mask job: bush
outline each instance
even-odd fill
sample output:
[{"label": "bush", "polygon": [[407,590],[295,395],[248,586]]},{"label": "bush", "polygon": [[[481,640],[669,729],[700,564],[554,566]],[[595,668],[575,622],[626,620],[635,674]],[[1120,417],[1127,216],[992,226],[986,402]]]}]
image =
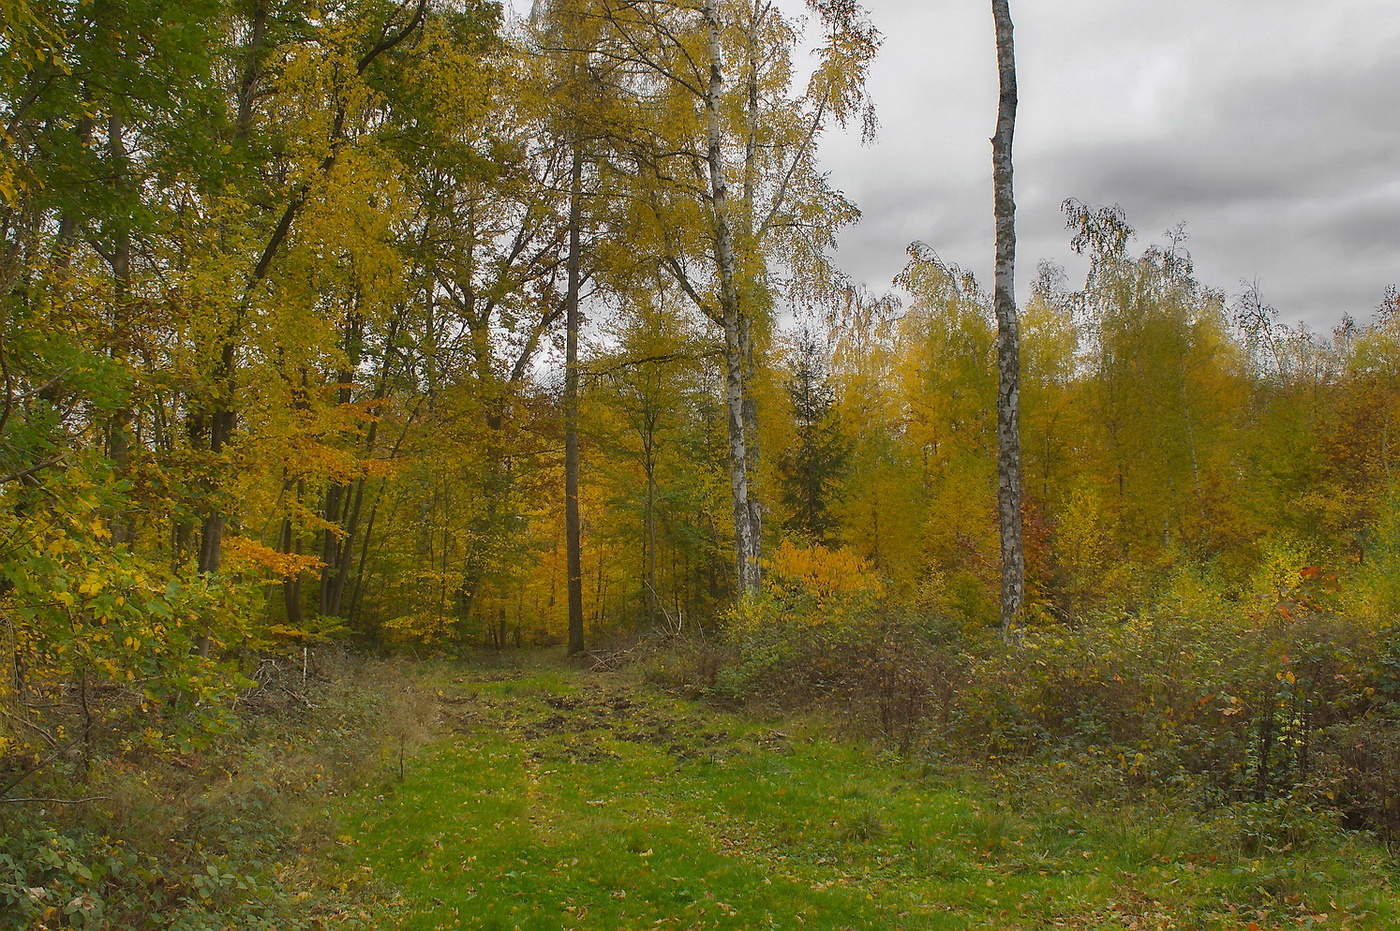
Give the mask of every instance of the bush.
[{"label": "bush", "polygon": [[1375,715],[1329,728],[1319,736],[1316,769],[1313,784],[1319,794],[1341,811],[1346,827],[1375,829],[1388,843],[1400,840],[1400,721],[1388,715]]},{"label": "bush", "polygon": [[788,707],[805,707],[822,698],[838,710],[854,733],[874,734],[906,755],[943,733],[949,725],[958,692],[963,687],[963,658],[957,651],[959,632],[941,609],[949,601],[946,586],[930,586],[910,602],[897,603],[866,562],[849,551],[815,546],[800,548],[785,542],[770,559],[763,593],[744,602],[725,629],[725,653],[715,654],[726,661],[713,675],[709,695],[726,702],[765,701]]},{"label": "bush", "polygon": [[87,833],[61,834],[51,828],[23,828],[0,839],[0,914],[6,928],[28,928],[50,926],[100,927],[127,913],[139,914],[147,899],[131,890],[132,880],[152,871],[152,863],[117,845]]},{"label": "bush", "polygon": [[263,657],[255,670],[255,685],[240,694],[232,729],[195,749],[172,755],[146,746],[105,743],[86,783],[46,772],[30,777],[25,795],[90,800],[87,804],[49,805],[34,802],[0,805],[0,928],[60,928],[289,929],[321,925],[317,916],[342,901],[343,894],[320,888],[314,875],[302,873],[301,856],[332,844],[333,825],[321,810],[322,796],[344,790],[372,770],[395,779],[413,749],[425,739],[436,708],[420,671],[410,675],[403,664],[366,660],[328,649],[303,666],[304,657]]},{"label": "bush", "polygon": [[154,917],[158,915],[160,928],[201,929],[301,927],[290,897],[255,860],[202,854],[176,863],[110,838],[89,827],[71,825],[61,829],[45,826],[18,829],[0,840],[0,928],[27,929],[60,928],[136,928],[156,926]]},{"label": "bush", "polygon": [[1340,812],[1348,826],[1368,826],[1393,836],[1400,828],[1400,672],[1400,640],[1352,617],[1337,574],[1306,564],[1286,548],[1275,548],[1243,592],[1229,597],[1209,577],[1181,572],[1156,604],[1135,614],[1101,613],[1066,623],[1038,617],[1009,645],[984,628],[957,622],[942,586],[898,599],[887,594],[866,564],[844,552],[783,545],[774,556],[764,592],[744,604],[725,631],[728,653],[712,677],[711,694],[727,702],[768,701],[792,707],[823,699],[865,734],[874,733],[907,754],[917,748],[985,761],[1067,762],[1094,770],[1094,791],[1189,791],[1204,805],[1299,803]]},{"label": "bush", "polygon": [[677,692],[692,697],[712,696],[716,694],[716,685],[720,670],[732,663],[732,655],[726,647],[700,633],[681,636],[653,636],[642,641],[638,646],[638,654],[632,661],[646,681],[664,690]]},{"label": "bush", "polygon": [[797,698],[812,690],[825,691],[850,672],[852,657],[868,651],[878,635],[877,607],[883,586],[866,562],[848,550],[832,550],[819,545],[802,548],[785,541],[766,564],[767,575],[763,592],[744,600],[731,618],[724,634],[737,653],[735,663],[719,671],[714,685],[717,696],[735,702],[761,696],[781,700]]},{"label": "bush", "polygon": [[[169,566],[112,543],[107,517],[111,510],[111,492],[76,469],[49,484],[42,510],[12,491],[0,491],[0,536],[29,542],[0,561],[0,611],[7,619],[2,644],[10,666],[0,683],[0,775],[22,773],[42,759],[57,767],[90,767],[99,738],[180,752],[228,726],[230,703],[247,681],[232,662],[212,658],[248,640],[252,588],[226,577],[174,572]],[[51,754],[61,744],[75,753]]]}]

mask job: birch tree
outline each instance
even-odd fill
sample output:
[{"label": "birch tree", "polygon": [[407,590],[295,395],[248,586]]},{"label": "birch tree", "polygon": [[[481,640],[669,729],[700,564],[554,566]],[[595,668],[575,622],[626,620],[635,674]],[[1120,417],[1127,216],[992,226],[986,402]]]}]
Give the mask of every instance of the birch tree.
[{"label": "birch tree", "polygon": [[602,51],[633,70],[632,90],[658,118],[631,142],[639,201],[650,211],[648,234],[659,266],[718,331],[722,342],[736,587],[741,597],[759,589],[764,513],[755,488],[757,403],[752,385],[774,301],[805,289],[827,287],[837,276],[826,259],[836,229],[859,216],[854,206],[830,185],[816,164],[815,151],[821,133],[832,125],[859,124],[868,139],[875,123],[864,82],[881,39],[858,4],[844,0],[811,4],[822,35],[815,68],[805,87],[797,88],[793,56],[799,29],[768,0],[607,2],[601,7],[612,39]]},{"label": "birch tree", "polygon": [[1019,412],[1020,375],[1019,324],[1015,298],[1016,235],[1012,153],[1017,105],[1017,89],[1012,20],[1008,0],[992,0],[999,75],[999,102],[995,133],[992,140],[996,255],[994,290],[994,309],[997,322],[997,352],[998,390],[997,397],[998,513],[1000,533],[1001,576],[1000,622],[1004,636],[1009,636],[1020,616],[1025,598],[1025,564],[1022,531],[1022,487]]}]

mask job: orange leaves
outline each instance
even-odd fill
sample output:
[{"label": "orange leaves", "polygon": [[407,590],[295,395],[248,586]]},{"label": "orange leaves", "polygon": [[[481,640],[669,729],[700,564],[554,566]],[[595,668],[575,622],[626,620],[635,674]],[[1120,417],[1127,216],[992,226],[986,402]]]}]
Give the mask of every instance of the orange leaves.
[{"label": "orange leaves", "polygon": [[400,470],[400,463],[392,460],[371,458],[369,459],[361,459],[358,464],[365,478],[391,478]]},{"label": "orange leaves", "polygon": [[318,557],[293,553],[281,553],[247,537],[229,537],[224,542],[224,553],[232,564],[258,570],[280,579],[293,579],[305,572],[318,569],[324,565]]},{"label": "orange leaves", "polygon": [[[336,404],[332,414],[348,423],[370,423],[380,420],[380,415],[376,412],[388,405],[387,399],[370,397],[357,400],[345,401]],[[332,382],[321,386],[320,390],[328,395],[333,395],[342,391],[349,392],[362,388],[362,386],[353,382]]]},{"label": "orange leaves", "polygon": [[1323,592],[1335,592],[1339,586],[1339,576],[1337,572],[1332,570],[1327,570],[1317,566],[1310,565],[1299,569],[1299,577],[1302,582],[1313,586]]},{"label": "orange leaves", "polygon": [[338,482],[348,482],[358,478],[379,478],[392,476],[398,470],[398,465],[390,460],[360,457],[349,451],[310,438],[300,438],[292,442],[287,465],[294,474],[326,478]]},{"label": "orange leaves", "polygon": [[298,474],[313,476],[323,476],[336,481],[348,481],[357,476],[357,458],[352,454],[336,447],[314,440],[304,439],[293,440],[288,466]]},{"label": "orange leaves", "polygon": [[867,610],[871,601],[879,597],[884,589],[883,582],[866,561],[849,548],[830,549],[820,545],[802,547],[785,540],[764,563],[768,572],[763,594],[742,604],[733,616],[733,632],[750,633],[765,628],[784,627],[792,629],[826,628],[840,631],[866,626],[873,615]]}]

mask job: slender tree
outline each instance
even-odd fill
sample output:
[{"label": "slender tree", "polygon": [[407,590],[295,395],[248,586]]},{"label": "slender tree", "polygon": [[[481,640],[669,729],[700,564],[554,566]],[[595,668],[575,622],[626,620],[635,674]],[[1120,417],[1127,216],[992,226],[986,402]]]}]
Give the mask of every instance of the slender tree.
[{"label": "slender tree", "polygon": [[1021,615],[1025,594],[1025,567],[1022,531],[1022,487],[1019,418],[1019,385],[1020,377],[1019,324],[1014,292],[1016,245],[1012,150],[1017,106],[1017,91],[1013,31],[1008,0],[991,0],[995,27],[1000,91],[995,133],[992,139],[996,250],[994,308],[998,327],[997,340],[998,394],[997,398],[998,510],[1000,530],[1001,580],[1000,618],[1003,635],[1008,636]]},{"label": "slender tree", "polygon": [[[208,449],[212,455],[219,456],[233,441],[239,413],[236,405],[238,354],[241,335],[257,291],[267,282],[274,263],[293,233],[296,222],[313,200],[314,186],[308,180],[295,187],[286,197],[278,221],[267,238],[243,286],[242,295],[219,342],[213,376],[217,384],[208,415]],[[354,74],[362,79],[373,64],[421,29],[427,11],[427,0],[418,0],[405,10],[398,10],[380,31],[380,38],[354,62]],[[251,95],[255,92],[257,68],[262,54],[262,25],[267,11],[261,2],[253,10],[247,59],[248,72],[240,83],[234,143],[247,142],[248,125],[243,121],[251,112]],[[343,99],[336,101],[324,153],[313,177],[322,183],[331,177],[342,152],[351,141],[349,105]],[[201,533],[198,569],[205,574],[220,569],[227,516],[222,505],[214,504],[205,515]],[[407,19],[401,26],[397,23],[400,14]]]},{"label": "slender tree", "polygon": [[580,0],[535,0],[531,15],[535,43],[546,59],[547,104],[554,121],[554,133],[570,152],[567,233],[564,257],[566,279],[565,306],[565,366],[562,405],[564,444],[564,503],[569,655],[584,651],[583,562],[581,518],[579,500],[580,468],[579,437],[579,371],[580,293],[587,271],[582,266],[593,243],[583,243],[585,164],[598,164],[604,138],[616,128],[610,124],[620,115],[606,106],[615,96],[604,88],[616,79],[589,62],[598,42],[597,28],[600,22]]},{"label": "slender tree", "polygon": [[571,165],[567,269],[564,410],[566,543],[569,655],[579,654],[584,650],[581,525],[579,509],[578,358],[580,270],[580,238],[583,156],[575,139]]},{"label": "slender tree", "polygon": [[[784,291],[821,290],[839,276],[825,259],[836,228],[858,216],[854,206],[828,184],[815,162],[816,142],[825,127],[860,121],[866,139],[874,132],[874,119],[864,82],[881,37],[855,2],[812,3],[824,35],[817,66],[804,90],[795,86],[790,59],[799,31],[767,1],[726,4],[711,0],[693,5],[673,1],[608,6],[608,55],[627,65],[649,110],[685,117],[656,122],[632,141],[638,180],[653,184],[644,199],[655,213],[653,229],[661,265],[721,336],[737,595],[753,594],[760,586],[764,511],[757,493],[758,449],[756,380],[774,304]],[[777,265],[786,275],[770,274]]]}]

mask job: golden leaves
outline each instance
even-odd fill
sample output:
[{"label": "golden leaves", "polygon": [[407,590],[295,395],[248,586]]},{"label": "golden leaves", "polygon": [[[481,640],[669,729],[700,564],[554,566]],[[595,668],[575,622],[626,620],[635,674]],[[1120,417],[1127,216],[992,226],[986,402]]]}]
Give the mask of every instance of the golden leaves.
[{"label": "golden leaves", "polygon": [[316,570],[325,564],[316,556],[280,552],[247,537],[230,537],[224,540],[224,554],[231,564],[261,571],[281,579],[293,579],[305,572]]},{"label": "golden leaves", "polygon": [[882,582],[868,562],[854,551],[845,547],[829,548],[821,545],[799,546],[788,540],[784,540],[765,563],[775,585],[795,586],[823,601],[840,596],[861,595],[877,595],[883,590]]}]

